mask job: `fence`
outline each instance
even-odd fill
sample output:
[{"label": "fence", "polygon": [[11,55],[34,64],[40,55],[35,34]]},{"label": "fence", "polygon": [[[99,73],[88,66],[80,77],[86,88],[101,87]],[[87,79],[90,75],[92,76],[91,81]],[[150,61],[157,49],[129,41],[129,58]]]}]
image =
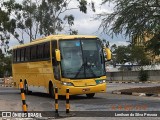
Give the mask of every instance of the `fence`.
[{"label": "fence", "polygon": [[[107,80],[126,80],[124,81],[129,80],[127,81],[132,80],[134,81],[139,80],[138,78],[139,72],[140,71],[119,71],[117,72],[107,72]],[[160,82],[160,70],[147,70],[149,75],[149,79],[147,79],[151,81],[155,81],[159,80]]]}]

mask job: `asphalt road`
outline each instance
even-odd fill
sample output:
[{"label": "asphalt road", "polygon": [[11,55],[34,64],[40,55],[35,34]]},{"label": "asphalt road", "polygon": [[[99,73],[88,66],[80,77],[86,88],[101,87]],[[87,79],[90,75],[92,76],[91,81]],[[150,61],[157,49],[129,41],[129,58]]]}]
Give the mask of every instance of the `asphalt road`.
[{"label": "asphalt road", "polygon": [[[116,90],[121,90],[119,89],[138,87],[155,86],[159,86],[160,84],[142,83],[130,83],[126,84],[122,83],[109,83],[107,87],[107,93],[97,93],[93,99],[87,99],[85,95],[73,96],[71,97],[70,102],[70,109],[71,113],[73,112],[79,117],[62,118],[65,119],[73,119],[85,120],[83,119],[85,118],[80,116],[88,116],[84,119],[90,119],[94,120],[98,119],[102,119],[119,120],[123,119],[130,120],[135,119],[135,117],[114,117],[110,118],[102,117],[98,118],[96,117],[92,117],[101,112],[102,112],[102,116],[107,113],[104,111],[138,111],[160,111],[160,97],[145,97],[139,96],[123,95],[111,94],[111,91]],[[22,109],[22,103],[20,93],[20,91],[16,89],[12,88],[8,88],[0,87],[0,111],[21,111]],[[38,93],[34,93],[31,95],[27,95],[26,98],[26,102],[28,105],[28,110],[31,111],[53,111],[54,113],[54,99],[50,98],[47,94]],[[59,101],[59,111],[65,111],[65,99],[64,97],[60,97]],[[154,117],[146,117],[148,118],[142,117],[136,117],[136,119],[154,119],[156,120],[160,118]],[[92,112],[89,114],[83,114],[84,111],[95,111],[97,112]],[[77,112],[75,111],[80,111],[82,112]],[[81,115],[77,115],[80,113]]]}]

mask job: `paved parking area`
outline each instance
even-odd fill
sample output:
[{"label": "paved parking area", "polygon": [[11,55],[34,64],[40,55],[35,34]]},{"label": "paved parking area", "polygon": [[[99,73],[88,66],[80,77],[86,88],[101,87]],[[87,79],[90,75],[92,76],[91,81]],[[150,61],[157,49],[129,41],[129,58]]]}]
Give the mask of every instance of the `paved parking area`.
[{"label": "paved parking area", "polygon": [[[125,110],[126,105],[135,106],[146,106],[145,110],[150,111],[159,111],[160,106],[158,97],[143,97],[126,95],[122,95],[112,94],[112,91],[127,88],[143,87],[152,86],[157,86],[160,84],[130,84],[110,83],[107,86],[107,93],[97,93],[93,99],[87,99],[85,95],[73,96],[70,97],[70,110],[71,112],[78,111],[97,111],[100,112],[101,110],[104,115],[104,111],[110,111]],[[20,90],[18,90],[14,88],[9,88],[0,86],[0,111],[22,111],[22,103],[20,94]],[[53,111],[54,113],[54,99],[50,98],[47,94],[39,93],[34,93],[31,95],[27,95],[26,98],[26,102],[28,105],[28,110],[31,111]],[[101,119],[118,120],[122,118],[118,117],[112,118],[106,117],[108,118],[104,117],[99,118],[95,117],[71,117],[67,118],[62,118],[65,119],[72,120],[77,119],[79,120],[84,119],[88,120],[93,119],[91,120]],[[64,97],[60,97],[59,101],[59,111],[65,111],[65,99]],[[156,120],[160,118],[139,118],[139,117],[135,119],[143,120],[150,119]],[[136,118],[127,118],[123,117],[124,120],[132,120]],[[136,108],[133,108],[132,111],[136,111]],[[115,108],[115,109],[112,108],[116,107]]]}]

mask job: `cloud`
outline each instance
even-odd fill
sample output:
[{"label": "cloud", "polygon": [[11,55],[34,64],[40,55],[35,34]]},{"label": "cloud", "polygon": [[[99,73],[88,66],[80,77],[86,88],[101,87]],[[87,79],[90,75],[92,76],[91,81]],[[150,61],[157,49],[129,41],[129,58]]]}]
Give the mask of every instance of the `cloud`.
[{"label": "cloud", "polygon": [[[111,8],[107,7],[110,5],[106,4],[104,5],[100,5],[101,3],[101,1],[93,0],[92,0],[94,2],[95,2],[95,4],[96,12],[93,12],[90,5],[87,9],[87,14],[85,14],[79,11],[79,9],[68,11],[64,13],[67,14],[73,14],[75,18],[74,25],[73,27],[79,31],[79,34],[90,34],[97,33],[98,30],[100,34],[103,31],[99,31],[99,27],[101,23],[101,22],[100,18],[99,20],[95,20],[95,19],[97,16],[97,14],[99,14],[103,12],[108,12],[109,14],[112,10],[112,6]],[[78,6],[78,4],[74,1],[73,0],[70,4],[69,8],[73,8],[73,6]],[[89,2],[92,2],[90,0],[86,0]],[[61,17],[63,17],[62,15]]]},{"label": "cloud", "polygon": [[[93,19],[97,16],[96,15],[104,12],[111,13],[113,11],[114,5],[113,3],[108,4],[110,3],[108,3],[103,5],[101,5],[101,1],[96,0],[92,0],[92,1],[96,3],[95,4],[96,12],[93,12],[89,7],[87,13],[88,14],[85,14],[81,12],[78,10],[74,10],[67,12],[74,15],[75,17],[74,25],[73,28],[77,29],[79,34],[83,34],[96,35],[102,39],[106,39],[108,41],[112,44],[123,45],[127,45],[129,44],[125,41],[128,41],[128,38],[126,38],[121,35],[117,36],[118,37],[110,38],[112,37],[102,32],[102,29],[99,29],[100,23],[101,25],[101,20],[99,19],[97,20]],[[73,2],[72,2],[70,7],[71,7],[76,4]],[[90,2],[91,0],[86,0]]]}]

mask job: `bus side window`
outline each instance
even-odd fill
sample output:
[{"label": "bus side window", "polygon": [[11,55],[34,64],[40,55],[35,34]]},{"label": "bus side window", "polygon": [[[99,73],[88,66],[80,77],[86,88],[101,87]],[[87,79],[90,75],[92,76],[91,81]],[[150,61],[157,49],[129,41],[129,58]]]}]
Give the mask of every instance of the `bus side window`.
[{"label": "bus side window", "polygon": [[20,49],[17,49],[17,57],[16,55],[17,59],[17,62],[20,62]]},{"label": "bus side window", "polygon": [[56,60],[55,53],[55,49],[57,49],[57,41],[55,40],[56,41],[52,41],[52,61],[53,67],[54,77],[56,80],[60,80],[60,75],[59,64]]},{"label": "bus side window", "polygon": [[43,50],[44,54],[43,52],[43,58],[49,58],[50,56],[50,43],[48,42],[44,44],[44,52]]},{"label": "bus side window", "polygon": [[41,44],[37,46],[37,59],[41,60],[42,58],[43,60],[43,44]]},{"label": "bus side window", "polygon": [[35,60],[36,58],[36,47],[38,46],[35,45],[33,46],[31,46],[31,60]]},{"label": "bus side window", "polygon": [[22,48],[21,51],[21,61],[24,61],[24,48]]},{"label": "bus side window", "polygon": [[29,61],[30,59],[30,47],[27,47],[25,51],[25,61]]},{"label": "bus side window", "polygon": [[24,48],[24,61],[26,61],[26,48]]}]

